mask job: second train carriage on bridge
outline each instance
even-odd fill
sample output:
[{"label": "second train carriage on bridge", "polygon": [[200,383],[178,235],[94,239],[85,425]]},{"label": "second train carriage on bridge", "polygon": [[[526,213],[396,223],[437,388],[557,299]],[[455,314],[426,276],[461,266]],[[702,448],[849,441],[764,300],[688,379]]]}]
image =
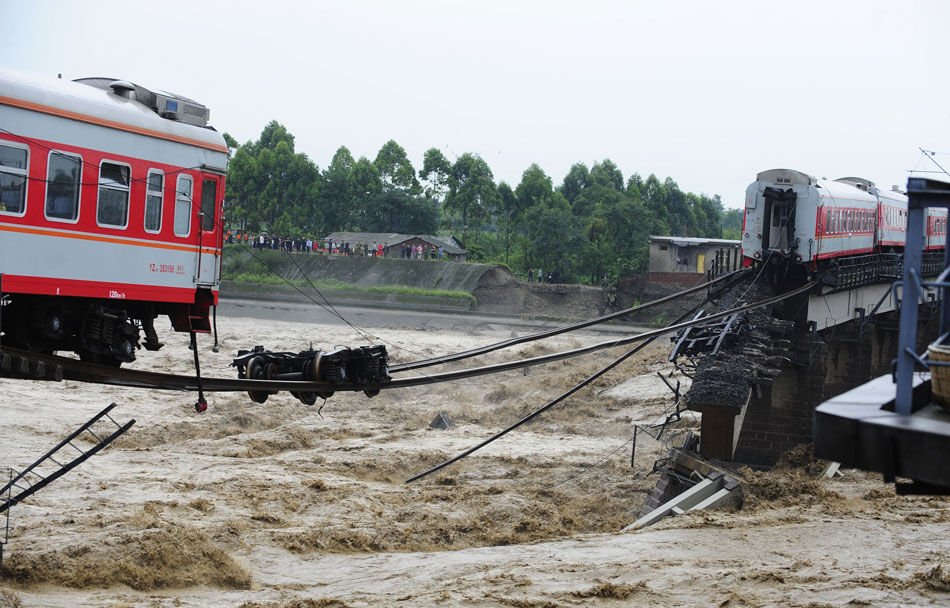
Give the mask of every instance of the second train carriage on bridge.
[{"label": "second train carriage on bridge", "polygon": [[[742,233],[742,246],[745,266],[776,259],[799,265],[810,272],[823,270],[861,256],[902,253],[906,238],[907,197],[897,190],[887,191],[877,188],[874,183],[864,178],[846,177],[834,180],[818,179],[803,172],[786,169],[773,169],[758,174],[756,180],[747,188]],[[946,245],[947,210],[928,209],[926,228],[926,250],[942,250]]]}]

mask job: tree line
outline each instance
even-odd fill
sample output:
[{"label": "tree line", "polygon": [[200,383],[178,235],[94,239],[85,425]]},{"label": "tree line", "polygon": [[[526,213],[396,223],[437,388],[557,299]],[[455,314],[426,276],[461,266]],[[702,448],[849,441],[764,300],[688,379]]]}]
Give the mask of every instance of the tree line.
[{"label": "tree line", "polygon": [[487,162],[475,153],[464,153],[451,161],[437,147],[426,150],[420,170],[414,167],[403,148],[392,139],[384,144],[374,159],[355,158],[345,146],[339,148],[323,171],[304,154],[295,151],[293,134],[274,120],[264,128],[259,139],[241,145],[225,133],[232,154],[227,180],[226,217],[230,228],[294,238],[307,237],[318,239],[334,231],[451,234],[460,240],[474,261],[503,263],[522,274],[534,266],[557,272],[564,282],[596,283],[646,269],[649,234],[737,239],[742,219],[739,210],[724,211],[720,197],[683,192],[672,178],[642,177],[636,173],[626,178],[609,158],[589,166],[575,163],[558,186],[536,163],[527,168],[516,186],[496,181]]}]

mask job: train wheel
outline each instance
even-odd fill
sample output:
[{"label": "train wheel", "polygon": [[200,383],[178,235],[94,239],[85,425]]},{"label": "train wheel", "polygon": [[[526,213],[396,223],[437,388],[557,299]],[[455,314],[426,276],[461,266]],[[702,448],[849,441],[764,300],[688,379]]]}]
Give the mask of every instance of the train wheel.
[{"label": "train wheel", "polygon": [[50,354],[53,352],[52,341],[41,333],[27,314],[22,314],[17,316],[13,335],[15,343],[21,348],[35,353]]},{"label": "train wheel", "polygon": [[[253,358],[248,362],[246,376],[249,379],[259,380],[266,379],[265,374],[266,360],[262,357],[258,356]],[[265,403],[270,393],[269,391],[258,391],[248,391],[248,394],[252,401],[262,404]]]},{"label": "train wheel", "polygon": [[292,395],[304,404],[309,406],[315,404],[317,399],[317,394],[313,392],[291,392]]},{"label": "train wheel", "polygon": [[[315,381],[319,374],[319,362],[321,355],[319,351],[310,362],[303,364],[303,379],[306,381]],[[310,391],[302,392],[291,392],[292,395],[304,404],[309,406],[315,404],[318,396],[317,393]]]}]

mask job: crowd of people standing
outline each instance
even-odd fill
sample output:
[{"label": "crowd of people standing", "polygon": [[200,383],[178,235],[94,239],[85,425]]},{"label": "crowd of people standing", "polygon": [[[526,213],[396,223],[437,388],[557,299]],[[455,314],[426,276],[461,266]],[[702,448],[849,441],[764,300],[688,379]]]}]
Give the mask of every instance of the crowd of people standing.
[{"label": "crowd of people standing", "polygon": [[542,268],[529,268],[528,275],[528,283],[560,283],[560,274],[557,270],[548,272],[546,275]]},{"label": "crowd of people standing", "polygon": [[[321,241],[307,238],[284,238],[262,234],[253,236],[246,232],[227,230],[224,235],[226,243],[242,243],[256,249],[270,249],[290,252],[328,254],[346,256],[385,257],[391,249],[382,243],[352,243],[335,241],[331,239]],[[445,254],[442,246],[416,244],[412,245],[402,244],[400,248],[400,257],[404,259],[429,260],[442,260]]]},{"label": "crowd of people standing", "polygon": [[443,259],[444,255],[444,250],[441,245],[437,248],[433,245],[424,245],[420,244],[412,245],[405,244],[401,246],[400,257],[406,259],[418,259],[428,260]]}]

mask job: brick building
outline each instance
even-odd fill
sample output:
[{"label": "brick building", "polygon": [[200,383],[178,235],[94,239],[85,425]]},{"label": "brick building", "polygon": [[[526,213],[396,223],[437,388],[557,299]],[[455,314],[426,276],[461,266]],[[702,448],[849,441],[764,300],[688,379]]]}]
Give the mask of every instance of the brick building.
[{"label": "brick building", "polygon": [[720,272],[737,269],[741,263],[740,248],[741,242],[736,240],[686,237],[650,236],[648,278],[648,282],[669,284],[687,287],[701,282],[711,269]]}]

